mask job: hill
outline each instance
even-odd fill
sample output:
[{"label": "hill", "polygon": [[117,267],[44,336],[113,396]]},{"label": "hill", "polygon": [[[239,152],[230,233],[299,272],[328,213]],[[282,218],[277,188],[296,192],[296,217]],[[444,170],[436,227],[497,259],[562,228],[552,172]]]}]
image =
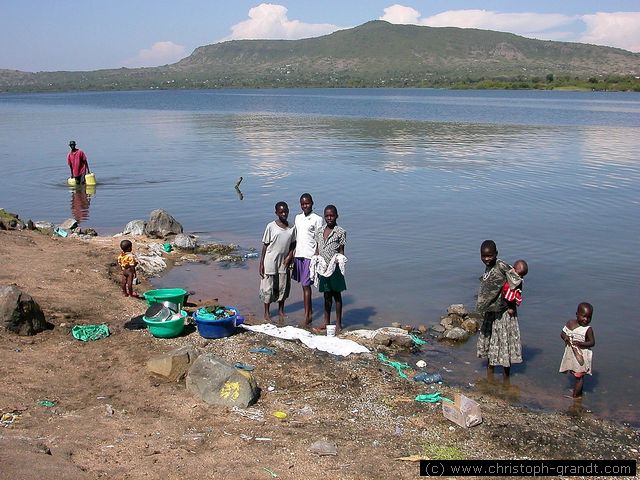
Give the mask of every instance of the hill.
[{"label": "hill", "polygon": [[574,43],[534,40],[508,33],[474,29],[442,28],[408,25],[395,25],[382,21],[373,21],[354,28],[338,31],[326,36],[299,40],[236,40],[199,47],[189,56],[174,64],[151,68],[101,70],[86,72],[42,72],[34,73],[0,70],[0,91],[96,90],[166,88],[279,87],[422,86],[485,85],[489,82],[518,82],[532,86],[536,84],[553,87],[566,83],[588,82],[590,88],[602,82],[623,80],[632,85],[639,85],[636,77],[640,76],[640,55],[616,48]]}]

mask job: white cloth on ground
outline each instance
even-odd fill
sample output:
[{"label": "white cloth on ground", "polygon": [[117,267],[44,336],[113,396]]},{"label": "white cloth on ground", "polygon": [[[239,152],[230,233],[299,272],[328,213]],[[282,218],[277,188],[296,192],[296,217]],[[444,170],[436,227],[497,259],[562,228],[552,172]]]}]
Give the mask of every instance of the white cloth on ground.
[{"label": "white cloth on ground", "polygon": [[310,265],[310,277],[314,285],[318,288],[319,284],[318,279],[318,274],[326,278],[330,277],[333,273],[336,267],[337,266],[342,274],[345,275],[345,265],[347,261],[347,257],[339,253],[335,253],[328,264],[326,262],[321,256],[315,255],[311,258]]},{"label": "white cloth on ground", "polygon": [[336,355],[347,356],[353,353],[368,353],[369,349],[361,345],[354,341],[337,337],[333,337],[322,335],[315,335],[303,329],[291,326],[279,327],[272,324],[250,325],[242,324],[241,327],[247,330],[289,340],[299,340],[309,348],[324,351]]}]

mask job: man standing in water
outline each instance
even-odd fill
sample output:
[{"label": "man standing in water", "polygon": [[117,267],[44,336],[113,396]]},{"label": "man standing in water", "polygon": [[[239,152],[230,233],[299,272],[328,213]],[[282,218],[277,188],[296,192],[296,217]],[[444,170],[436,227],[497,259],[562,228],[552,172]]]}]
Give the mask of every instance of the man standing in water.
[{"label": "man standing in water", "polygon": [[88,165],[87,158],[84,152],[76,147],[76,141],[70,140],[69,145],[71,150],[67,158],[68,164],[71,171],[71,175],[75,180],[77,184],[83,184],[85,181],[85,176],[88,172]]}]

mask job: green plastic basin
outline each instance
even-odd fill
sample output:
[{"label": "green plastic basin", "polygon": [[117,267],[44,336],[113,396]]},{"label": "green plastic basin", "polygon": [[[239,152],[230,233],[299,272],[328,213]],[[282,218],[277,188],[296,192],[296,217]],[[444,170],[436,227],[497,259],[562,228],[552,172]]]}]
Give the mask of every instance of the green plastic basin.
[{"label": "green plastic basin", "polygon": [[178,288],[172,288],[168,289],[161,289],[149,290],[143,293],[143,296],[150,307],[152,304],[161,303],[167,301],[174,303],[180,306],[184,306],[185,299],[187,292],[186,290]]},{"label": "green plastic basin", "polygon": [[185,324],[185,320],[188,314],[183,309],[181,312],[181,317],[173,320],[161,321],[157,321],[151,320],[144,316],[143,315],[143,320],[148,327],[149,331],[154,337],[163,338],[172,338],[181,334],[184,329]]}]

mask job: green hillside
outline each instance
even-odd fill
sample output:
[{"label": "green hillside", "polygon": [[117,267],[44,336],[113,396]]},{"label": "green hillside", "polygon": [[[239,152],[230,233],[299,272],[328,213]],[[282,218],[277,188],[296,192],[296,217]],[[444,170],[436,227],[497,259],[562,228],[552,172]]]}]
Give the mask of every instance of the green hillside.
[{"label": "green hillside", "polygon": [[507,33],[475,29],[441,28],[407,25],[394,25],[381,21],[372,21],[355,28],[339,31],[322,37],[298,40],[237,40],[199,47],[189,56],[174,64],[152,68],[102,70],[87,72],[45,72],[31,73],[0,70],[0,91],[94,90],[168,88],[281,87],[426,86],[540,88],[555,88],[565,86],[607,89],[640,89],[640,55],[616,48],[573,43],[534,40]]}]

